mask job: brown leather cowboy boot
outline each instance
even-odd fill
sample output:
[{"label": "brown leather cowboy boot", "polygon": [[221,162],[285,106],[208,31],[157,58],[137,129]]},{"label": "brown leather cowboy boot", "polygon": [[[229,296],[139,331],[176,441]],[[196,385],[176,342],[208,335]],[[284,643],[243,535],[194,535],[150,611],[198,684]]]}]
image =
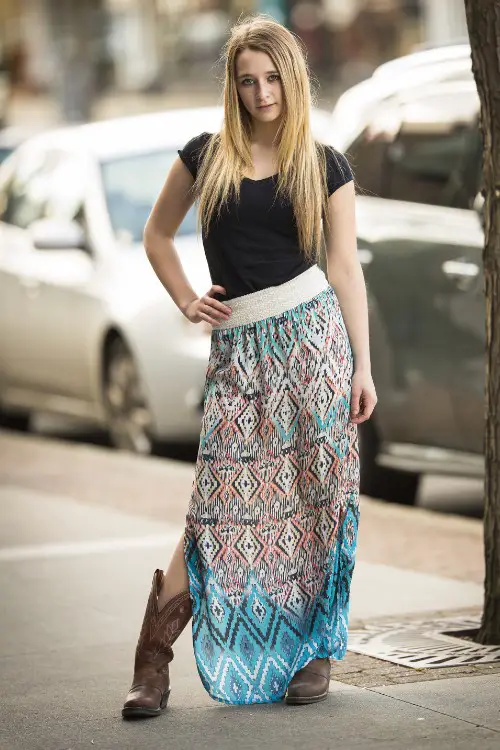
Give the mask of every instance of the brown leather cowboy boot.
[{"label": "brown leather cowboy boot", "polygon": [[169,599],[160,612],[158,608],[158,597],[164,577],[163,571],[157,569],[155,572],[143,622],[136,649],[133,681],[122,710],[122,716],[126,718],[148,717],[158,715],[166,706],[170,692],[169,665],[173,658],[172,646],[193,614],[189,590],[183,591]]},{"label": "brown leather cowboy boot", "polygon": [[328,694],[331,669],[330,658],[322,658],[313,660],[295,674],[288,686],[285,702],[289,704],[302,704],[318,702],[327,698]]}]

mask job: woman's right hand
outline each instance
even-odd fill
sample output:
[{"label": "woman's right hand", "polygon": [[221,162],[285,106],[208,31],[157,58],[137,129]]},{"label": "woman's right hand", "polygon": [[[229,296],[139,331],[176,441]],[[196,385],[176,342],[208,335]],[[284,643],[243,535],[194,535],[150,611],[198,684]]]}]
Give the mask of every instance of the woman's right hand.
[{"label": "woman's right hand", "polygon": [[187,306],[184,313],[186,318],[194,323],[199,323],[202,321],[215,325],[228,319],[232,311],[230,307],[219,301],[214,299],[213,295],[219,293],[226,294],[224,287],[217,285],[212,285],[209,291],[202,297],[194,300]]}]

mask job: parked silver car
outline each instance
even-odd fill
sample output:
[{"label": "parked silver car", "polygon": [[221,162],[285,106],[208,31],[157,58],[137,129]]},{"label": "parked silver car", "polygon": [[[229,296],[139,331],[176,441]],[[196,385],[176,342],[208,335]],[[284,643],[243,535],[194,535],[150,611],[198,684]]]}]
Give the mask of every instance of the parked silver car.
[{"label": "parked silver car", "polygon": [[[210,345],[210,326],[192,324],[185,319],[157,279],[142,248],[142,230],[178,149],[191,137],[203,131],[213,132],[221,128],[222,108],[206,107],[124,118],[48,132],[27,140],[3,164],[0,170],[0,404],[3,421],[27,422],[31,411],[55,412],[107,424],[115,446],[148,454],[158,439],[195,440],[199,436],[201,403]],[[191,285],[200,295],[210,288],[210,279],[200,236],[196,235],[195,207],[190,208],[176,236],[176,247]],[[328,115],[316,110],[312,113],[314,134],[322,140]]]}]

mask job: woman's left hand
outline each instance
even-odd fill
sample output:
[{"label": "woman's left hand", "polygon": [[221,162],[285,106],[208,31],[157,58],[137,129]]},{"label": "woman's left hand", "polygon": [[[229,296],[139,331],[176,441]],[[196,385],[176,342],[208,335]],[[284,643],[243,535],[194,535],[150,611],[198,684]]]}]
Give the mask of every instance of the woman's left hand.
[{"label": "woman's left hand", "polygon": [[355,371],[352,378],[351,399],[351,421],[357,425],[369,419],[374,409],[377,402],[377,397],[371,373],[366,371]]}]

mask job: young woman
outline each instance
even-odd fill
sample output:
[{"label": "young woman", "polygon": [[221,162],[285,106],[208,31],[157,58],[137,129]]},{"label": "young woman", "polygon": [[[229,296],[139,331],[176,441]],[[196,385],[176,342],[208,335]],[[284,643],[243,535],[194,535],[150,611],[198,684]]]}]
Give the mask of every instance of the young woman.
[{"label": "young woman", "polygon": [[[206,376],[201,434],[186,527],[166,572],[156,570],[136,651],[134,680],[122,712],[125,717],[158,715],[165,706],[170,692],[168,665],[173,657],[172,645],[191,617],[194,652],[199,675],[210,697],[229,704],[266,703],[285,699],[287,703],[311,703],[327,698],[331,659],[342,659],[346,652],[350,586],[355,560],[359,514],[359,469],[357,425],[369,418],[377,400],[370,368],[366,290],[357,254],[352,173],[345,157],[313,139],[310,126],[311,91],[305,55],[296,37],[273,19],[259,14],[234,25],[227,43],[223,127],[219,133],[201,133],[187,142],[172,167],[144,230],[146,255],[164,286],[189,322],[211,324],[211,351]],[[203,241],[213,286],[201,298],[191,289],[174,246],[174,235],[194,199],[198,199]],[[316,262],[324,238],[328,279]]]}]

